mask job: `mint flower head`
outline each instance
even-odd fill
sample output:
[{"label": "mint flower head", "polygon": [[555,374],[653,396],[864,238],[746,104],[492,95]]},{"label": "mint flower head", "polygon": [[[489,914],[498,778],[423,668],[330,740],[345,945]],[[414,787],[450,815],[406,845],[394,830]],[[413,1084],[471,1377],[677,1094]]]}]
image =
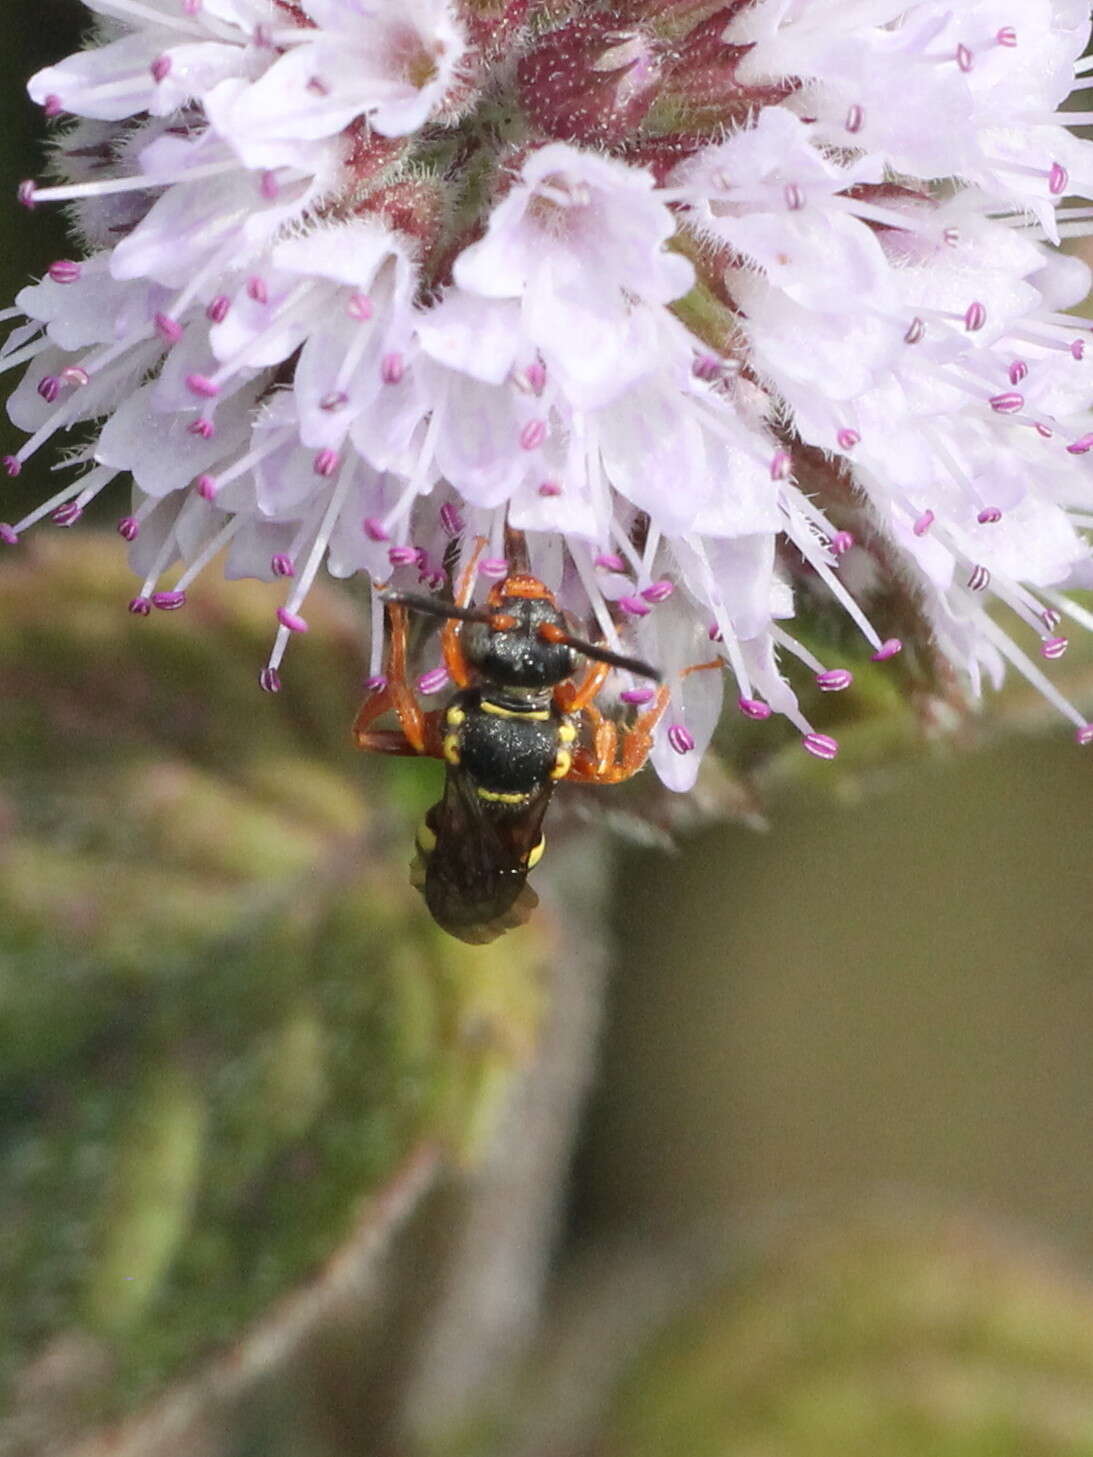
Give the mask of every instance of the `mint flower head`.
[{"label": "mint flower head", "polygon": [[[130,611],[180,608],[193,579],[223,551],[228,575],[284,579],[263,687],[276,691],[287,642],[307,630],[306,597],[319,570],[372,581],[372,679],[383,673],[382,588],[444,595],[475,552],[482,594],[506,569],[506,544],[521,532],[530,566],[589,635],[660,667],[672,692],[651,757],[669,787],[689,789],[722,708],[723,690],[746,717],[787,716],[812,755],[833,758],[838,742],[812,729],[782,669],[796,657],[828,692],[849,687],[850,671],[818,660],[794,635],[795,599],[822,590],[842,608],[879,662],[898,654],[874,580],[883,569],[915,599],[938,651],[972,687],[1016,668],[1093,742],[1093,725],[1052,686],[1049,663],[1066,650],[1063,622],[1093,623],[1067,592],[1093,585],[1093,351],[1088,322],[1067,312],[1089,292],[1089,270],[1057,244],[1093,229],[1093,146],[1066,129],[1092,117],[1059,109],[1090,70],[1085,0],[336,0],[86,0],[98,18],[90,47],[33,77],[30,93],[57,122],[54,186],[22,185],[24,204],[69,203],[84,251],[21,292],[0,363],[24,371],[8,409],[28,440],[5,464],[10,475],[61,432],[86,421],[65,487],[1,535],[10,545],[42,517],[66,527],[112,482],[133,482],[132,502],[118,524],[141,582]],[[629,705],[650,691],[619,670],[609,690]],[[421,691],[442,692],[445,674],[431,670]],[[717,658],[725,673],[685,671]]]}]

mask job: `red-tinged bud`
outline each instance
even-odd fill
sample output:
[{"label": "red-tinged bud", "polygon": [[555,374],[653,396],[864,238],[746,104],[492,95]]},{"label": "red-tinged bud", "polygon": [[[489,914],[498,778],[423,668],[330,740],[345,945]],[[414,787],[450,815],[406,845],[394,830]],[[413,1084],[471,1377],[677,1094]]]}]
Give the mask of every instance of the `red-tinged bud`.
[{"label": "red-tinged bud", "polygon": [[625,142],[644,119],[656,97],[662,66],[659,48],[647,32],[639,28],[620,31],[612,16],[577,19],[543,36],[518,65],[517,76],[520,98],[531,121],[555,139],[583,143],[617,144]]},{"label": "red-tinged bud", "polygon": [[383,136],[370,130],[364,120],[353,124],[348,130],[347,135],[350,140],[346,165],[358,186],[371,182],[392,167],[398,159],[409,151],[409,145],[404,138]]},{"label": "red-tinged bud", "polygon": [[379,214],[391,228],[418,243],[424,251],[431,251],[438,241],[445,212],[443,184],[438,180],[415,179],[398,182],[377,189],[370,193],[362,210]]},{"label": "red-tinged bud", "polygon": [[720,135],[733,124],[743,124],[751,114],[765,106],[777,104],[796,87],[792,80],[766,85],[745,85],[736,77],[739,65],[752,46],[727,44],[722,37],[737,7],[730,3],[696,24],[675,46],[665,66],[657,92],[656,104],[646,119],[646,134],[658,136],[675,133]]},{"label": "red-tinged bud", "polygon": [[493,63],[511,50],[526,20],[530,0],[462,0],[458,7],[459,18],[471,51],[476,53],[480,64],[484,66]]}]

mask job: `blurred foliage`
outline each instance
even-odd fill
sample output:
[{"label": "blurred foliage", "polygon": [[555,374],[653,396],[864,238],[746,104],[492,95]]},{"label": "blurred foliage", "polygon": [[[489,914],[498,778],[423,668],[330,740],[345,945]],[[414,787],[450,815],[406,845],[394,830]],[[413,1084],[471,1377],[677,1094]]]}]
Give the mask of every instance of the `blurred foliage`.
[{"label": "blurred foliage", "polygon": [[125,613],[128,573],[118,548],[91,535],[37,540],[0,575],[0,763],[0,1230],[0,1369],[9,1399],[78,1334],[94,1379],[77,1394],[97,1418],[114,1414],[238,1336],[281,1295],[312,1275],[353,1233],[365,1198],[396,1183],[416,1150],[446,1150],[459,1161],[483,1150],[510,1073],[531,1057],[542,1007],[538,980],[549,938],[545,919],[486,950],[465,948],[436,930],[407,880],[407,821],[421,810],[423,783],[399,764],[367,762],[348,745],[357,665],[350,604],[318,594],[309,613],[315,633],[293,653],[290,694],[262,696],[255,682],[273,617],[264,589],[209,583],[187,611],[140,620]]}]

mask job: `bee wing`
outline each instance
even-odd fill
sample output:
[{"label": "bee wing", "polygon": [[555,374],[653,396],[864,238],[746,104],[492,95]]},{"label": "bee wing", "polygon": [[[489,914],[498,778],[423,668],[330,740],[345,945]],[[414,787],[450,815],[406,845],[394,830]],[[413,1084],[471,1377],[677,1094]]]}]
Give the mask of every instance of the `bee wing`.
[{"label": "bee wing", "polygon": [[492,940],[507,930],[526,921],[539,899],[526,882],[528,857],[541,838],[542,823],[553,789],[552,782],[540,787],[519,807],[480,799],[468,777],[456,768],[448,771],[443,799],[430,811],[429,822],[436,836],[436,846],[429,855],[422,889],[431,913],[442,928],[458,938],[478,945]]}]

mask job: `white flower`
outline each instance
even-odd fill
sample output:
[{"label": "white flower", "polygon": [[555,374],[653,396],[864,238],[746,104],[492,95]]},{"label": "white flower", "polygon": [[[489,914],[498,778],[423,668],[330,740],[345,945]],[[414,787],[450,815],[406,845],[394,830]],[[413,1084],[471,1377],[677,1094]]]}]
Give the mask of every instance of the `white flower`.
[{"label": "white flower", "polygon": [[[530,565],[588,632],[660,666],[671,691],[651,759],[671,788],[689,789],[720,714],[726,667],[739,711],[753,720],[783,713],[817,757],[833,757],[837,741],[814,728],[785,673],[794,658],[826,693],[849,687],[850,672],[819,661],[790,631],[800,596],[824,591],[848,613],[881,663],[901,647],[869,613],[879,561],[912,591],[939,647],[974,689],[1014,665],[1092,740],[1093,730],[1008,632],[1029,633],[1048,663],[1065,649],[1060,620],[1089,621],[1066,593],[1093,580],[1087,531],[1093,521],[1093,356],[1072,306],[1089,290],[1089,271],[1051,246],[1091,229],[1093,147],[1071,134],[1062,105],[1087,72],[1088,6],[1068,1],[930,0],[765,0],[735,8],[723,36],[653,0],[618,33],[591,6],[559,22],[546,4],[501,14],[449,0],[92,0],[101,42],[36,76],[29,89],[50,114],[83,117],[57,140],[58,186],[23,186],[24,202],[75,201],[90,256],[59,262],[22,294],[0,366],[26,370],[8,409],[30,438],[6,464],[11,475],[62,429],[101,422],[74,457],[79,477],[0,537],[10,543],[43,515],[70,526],[93,496],[128,474],[136,489],[120,525],[142,583],[131,610],[180,607],[192,580],[225,548],[228,574],[282,579],[287,589],[263,686],[272,689],[318,570],[441,592],[481,538],[483,589],[502,571],[507,529],[523,532]],[[849,501],[876,541],[873,557],[831,518]],[[620,671],[611,683],[625,713],[648,689]],[[382,613],[374,612],[370,676],[383,666]]]}]

